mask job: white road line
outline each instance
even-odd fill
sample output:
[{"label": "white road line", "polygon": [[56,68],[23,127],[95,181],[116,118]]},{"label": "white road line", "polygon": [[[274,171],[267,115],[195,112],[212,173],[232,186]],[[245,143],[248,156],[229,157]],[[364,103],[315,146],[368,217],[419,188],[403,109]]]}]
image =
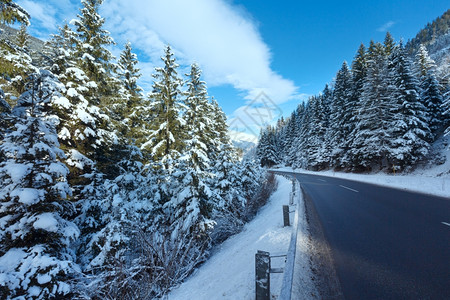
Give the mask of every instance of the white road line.
[{"label": "white road line", "polygon": [[450,226],[450,224],[445,222],[440,222],[445,225]]},{"label": "white road line", "polygon": [[320,179],[316,179],[323,182],[326,182],[326,180]]},{"label": "white road line", "polygon": [[356,190],[342,185],[339,185],[340,187],[350,190],[354,192],[360,192]]}]

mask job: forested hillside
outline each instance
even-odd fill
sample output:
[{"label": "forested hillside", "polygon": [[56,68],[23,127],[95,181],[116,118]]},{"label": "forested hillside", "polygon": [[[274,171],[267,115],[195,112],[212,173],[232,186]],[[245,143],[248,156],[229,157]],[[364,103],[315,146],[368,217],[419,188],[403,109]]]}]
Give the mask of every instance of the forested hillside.
[{"label": "forested hillside", "polygon": [[153,89],[147,97],[137,83],[141,75],[138,59],[130,43],[125,44],[119,58],[115,59],[107,47],[115,42],[103,26],[104,20],[98,13],[102,0],[84,0],[77,18],[68,24],[61,24],[59,31],[49,39],[38,62],[32,59],[27,26],[32,20],[26,11],[11,0],[1,0],[0,5],[0,19],[3,24],[23,24],[15,36],[7,35],[0,43],[0,299],[149,299],[161,296],[191,273],[193,269],[205,260],[211,247],[237,232],[254,213],[264,198],[264,173],[251,161],[239,161],[228,136],[226,117],[216,101],[209,96],[198,65],[192,64],[189,74],[182,75],[171,47],[167,46],[153,75]]},{"label": "forested hillside", "polygon": [[[442,163],[443,158],[435,153],[430,153],[433,143],[444,135],[450,134],[450,95],[449,72],[450,60],[449,37],[449,10],[444,15],[421,31],[416,38],[409,42],[406,47],[400,42],[396,42],[388,32],[383,43],[371,41],[368,48],[361,44],[351,64],[343,63],[332,84],[326,86],[322,93],[312,97],[305,103],[301,103],[289,118],[279,120],[276,126],[270,126],[261,132],[260,138],[257,148],[257,156],[262,166],[269,166],[280,164],[314,170],[331,169],[353,171],[378,171],[395,172],[409,170],[421,162]],[[431,50],[438,64],[429,54]]]}]

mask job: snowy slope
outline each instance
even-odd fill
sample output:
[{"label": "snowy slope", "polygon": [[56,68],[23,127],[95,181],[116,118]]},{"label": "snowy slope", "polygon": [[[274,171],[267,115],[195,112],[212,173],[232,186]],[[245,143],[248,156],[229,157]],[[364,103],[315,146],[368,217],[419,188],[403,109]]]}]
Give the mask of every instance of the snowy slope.
[{"label": "snowy slope", "polygon": [[[168,299],[173,300],[183,300],[187,299],[206,300],[219,299],[242,300],[255,298],[254,265],[254,257],[257,250],[262,250],[274,253],[287,252],[291,235],[291,227],[282,228],[282,205],[288,204],[291,187],[291,182],[285,178],[277,176],[279,184],[277,190],[271,197],[267,205],[263,207],[253,221],[246,225],[242,232],[230,238],[221,245],[220,250],[216,253],[184,283],[169,294]],[[283,274],[271,274],[271,290],[273,295],[279,295]],[[272,267],[283,267],[284,263],[276,260]]]}]

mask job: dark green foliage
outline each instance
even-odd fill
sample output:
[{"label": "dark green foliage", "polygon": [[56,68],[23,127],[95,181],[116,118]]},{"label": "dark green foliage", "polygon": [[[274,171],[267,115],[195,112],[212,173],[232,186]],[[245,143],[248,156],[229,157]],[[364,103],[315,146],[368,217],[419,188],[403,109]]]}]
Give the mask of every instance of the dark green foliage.
[{"label": "dark green foliage", "polygon": [[419,83],[417,79],[413,74],[410,59],[408,58],[402,45],[401,45],[393,52],[390,63],[388,67],[390,73],[389,75],[395,88],[391,97],[396,101],[396,106],[392,111],[395,113],[393,126],[394,130],[391,143],[394,150],[392,155],[393,164],[403,167],[414,164],[425,157],[429,150],[430,146],[428,142],[432,137],[429,125],[431,122],[428,114],[419,97]]},{"label": "dark green foliage", "polygon": [[185,122],[181,118],[182,103],[180,98],[183,81],[178,77],[177,70],[179,66],[176,62],[174,55],[170,46],[166,46],[164,55],[162,59],[164,66],[155,68],[156,73],[152,75],[155,79],[153,86],[153,91],[150,96],[151,100],[151,109],[154,114],[152,121],[152,132],[147,141],[142,145],[142,149],[149,152],[154,161],[161,161],[165,166],[168,169],[174,160],[178,158],[184,147],[184,133],[181,129]]},{"label": "dark green foliage", "polygon": [[429,126],[433,135],[433,140],[441,130],[442,124],[444,118],[443,111],[444,110],[443,105],[442,88],[436,77],[436,66],[433,60],[428,55],[426,48],[422,45],[421,45],[417,54],[416,53],[417,72],[417,76],[419,80],[420,92],[420,98],[423,105],[424,105],[430,119]]},{"label": "dark green foliage", "polygon": [[394,40],[392,36],[389,32],[387,32],[384,41],[384,52],[386,56],[387,56],[391,55],[394,50],[395,46],[395,44]]},{"label": "dark green foliage", "polygon": [[26,11],[20,6],[11,0],[0,0],[0,22],[3,24],[12,24],[16,22],[18,22],[28,26],[30,24],[29,20],[30,16],[27,11]]},{"label": "dark green foliage", "polygon": [[256,151],[256,154],[260,161],[260,165],[263,167],[271,167],[279,163],[278,151],[277,147],[275,131],[272,127],[268,127],[267,130],[261,132],[259,140]]},{"label": "dark green foliage", "polygon": [[104,0],[82,0],[83,8],[80,10],[81,14],[77,15],[78,18],[74,22],[78,36],[78,41],[76,50],[79,66],[85,73],[89,79],[97,83],[99,95],[95,95],[91,100],[92,104],[98,105],[101,101],[106,104],[108,99],[100,99],[103,97],[111,96],[114,91],[114,87],[111,81],[112,74],[114,70],[114,66],[111,61],[113,57],[110,51],[105,48],[115,43],[108,32],[102,28],[105,21],[98,13],[99,9]]},{"label": "dark green foliage", "polygon": [[[443,102],[441,88],[434,74],[435,67],[433,61],[428,58],[424,47],[418,55],[417,66],[417,77],[413,70],[413,65],[403,46],[395,44],[392,36],[388,33],[383,44],[371,41],[367,51],[361,43],[350,70],[345,62],[337,74],[333,89],[326,87],[322,95],[310,98],[306,105],[302,103],[287,121],[281,120],[275,131],[269,128],[261,133],[257,154],[259,159],[264,159],[265,165],[270,165],[279,160],[283,161],[288,165],[316,170],[330,168],[357,171],[383,170],[389,172],[409,169],[426,159],[430,148],[430,144],[442,131],[442,122],[449,118],[442,112],[447,109]],[[263,145],[276,145],[269,148]],[[270,139],[277,142],[269,143]]]},{"label": "dark green foliage", "polygon": [[25,49],[28,45],[28,37],[27,28],[25,25],[21,25],[20,29],[17,33],[16,40],[16,45],[20,48]]},{"label": "dark green foliage", "polygon": [[[20,32],[16,45],[10,42],[1,45],[0,68],[1,75],[0,108],[0,260],[15,259],[8,270],[2,263],[0,277],[12,279],[0,286],[0,298],[48,299],[129,298],[144,299],[162,296],[187,276],[208,257],[213,238],[217,238],[216,243],[239,231],[246,219],[246,207],[258,192],[264,173],[251,161],[240,163],[230,141],[226,116],[215,100],[209,98],[205,82],[201,81],[201,70],[196,64],[192,64],[186,91],[182,91],[184,82],[177,74],[178,67],[171,48],[167,46],[163,59],[164,66],[156,69],[154,89],[149,99],[145,99],[137,82],[140,76],[137,57],[132,53],[131,44],[126,44],[117,65],[107,47],[113,43],[109,33],[102,28],[104,21],[98,13],[102,0],[83,0],[81,12],[73,23],[76,31],[66,24],[45,44],[45,70],[39,70],[29,85],[25,85],[25,75],[36,70],[27,54],[27,35],[24,26]],[[253,202],[264,203],[268,191]],[[224,226],[212,233],[219,218]],[[9,100],[25,90],[17,102]]]},{"label": "dark green foliage", "polygon": [[345,153],[350,147],[352,141],[349,137],[355,126],[353,118],[355,114],[355,104],[356,100],[352,92],[353,84],[351,73],[346,62],[345,61],[337,74],[333,96],[333,101],[331,105],[330,128],[330,146],[333,150],[332,156],[332,165],[336,167],[341,167],[346,164],[344,161]]},{"label": "dark green foliage", "polygon": [[2,260],[8,259],[8,267],[1,269],[3,281],[0,285],[0,296],[4,299],[19,297],[30,299],[47,299],[55,297],[71,297],[77,294],[68,283],[79,271],[70,248],[71,244],[78,236],[80,230],[68,219],[74,214],[74,206],[67,199],[72,193],[66,179],[69,170],[59,160],[65,155],[60,149],[53,124],[49,122],[47,106],[52,97],[57,97],[57,78],[47,71],[42,70],[32,75],[26,86],[26,92],[22,94],[14,108],[15,123],[0,144],[0,157],[4,158],[0,163],[0,256]]},{"label": "dark green foliage", "polygon": [[119,93],[120,97],[113,105],[113,117],[116,123],[120,137],[128,139],[128,144],[135,144],[139,146],[143,143],[145,138],[149,135],[145,116],[150,102],[144,98],[142,89],[138,86],[137,82],[141,75],[140,70],[137,66],[138,62],[137,55],[132,52],[131,44],[127,43],[119,58],[117,72],[120,85]]}]

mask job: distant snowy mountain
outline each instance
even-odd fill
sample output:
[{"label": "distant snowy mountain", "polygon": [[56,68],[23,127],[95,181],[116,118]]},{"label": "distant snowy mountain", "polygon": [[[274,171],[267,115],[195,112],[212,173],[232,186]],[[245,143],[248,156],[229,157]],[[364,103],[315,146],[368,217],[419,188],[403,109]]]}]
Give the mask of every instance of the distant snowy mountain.
[{"label": "distant snowy mountain", "polygon": [[240,140],[232,140],[233,146],[234,146],[243,150],[246,152],[252,148],[255,147],[256,144],[252,142]]},{"label": "distant snowy mountain", "polygon": [[229,131],[229,134],[234,147],[235,147],[242,150],[242,156],[245,156],[255,148],[257,143],[258,139],[256,136],[242,132],[233,131]]}]

